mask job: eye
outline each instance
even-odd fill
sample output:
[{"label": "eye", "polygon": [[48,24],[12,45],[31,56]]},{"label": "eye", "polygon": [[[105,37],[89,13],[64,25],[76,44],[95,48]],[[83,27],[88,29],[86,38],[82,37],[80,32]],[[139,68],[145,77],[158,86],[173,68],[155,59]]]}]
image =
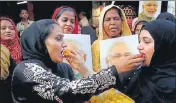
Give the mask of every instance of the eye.
[{"label": "eye", "polygon": [[116,54],[112,57],[115,58],[119,58],[123,55],[119,54]]},{"label": "eye", "polygon": [[149,43],[152,41],[148,38],[144,38],[144,43],[148,44]]},{"label": "eye", "polygon": [[63,39],[63,35],[58,35],[55,39],[58,41],[62,41]]},{"label": "eye", "polygon": [[110,18],[106,18],[105,21],[110,21]]},{"label": "eye", "polygon": [[7,27],[3,26],[2,25],[1,30],[5,30],[6,28]]},{"label": "eye", "polygon": [[114,20],[120,20],[120,18],[119,17],[115,17]]},{"label": "eye", "polygon": [[74,18],[73,20],[72,18],[71,23],[74,24],[75,22]]},{"label": "eye", "polygon": [[63,22],[67,22],[68,19],[67,18],[63,18],[62,20]]},{"label": "eye", "polygon": [[132,55],[130,52],[128,52],[123,55],[126,57]]}]

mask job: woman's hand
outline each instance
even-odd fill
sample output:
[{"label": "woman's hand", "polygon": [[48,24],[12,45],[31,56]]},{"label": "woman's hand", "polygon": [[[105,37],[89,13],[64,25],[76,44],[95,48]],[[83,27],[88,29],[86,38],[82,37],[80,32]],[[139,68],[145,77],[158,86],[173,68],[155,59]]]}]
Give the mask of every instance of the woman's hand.
[{"label": "woman's hand", "polygon": [[88,71],[87,66],[86,68],[84,57],[82,57],[79,53],[75,51],[69,50],[70,51],[69,55],[65,57],[67,61],[68,61],[72,68],[76,69],[76,71],[77,69],[79,73],[84,77],[87,75]]},{"label": "woman's hand", "polygon": [[146,59],[141,57],[143,56],[140,54],[135,54],[137,55],[133,55],[122,58],[118,58],[120,59],[116,60],[116,63],[114,64],[117,69],[118,72],[121,73],[119,72],[124,72],[129,71],[135,69],[140,65],[141,65],[141,63]]}]

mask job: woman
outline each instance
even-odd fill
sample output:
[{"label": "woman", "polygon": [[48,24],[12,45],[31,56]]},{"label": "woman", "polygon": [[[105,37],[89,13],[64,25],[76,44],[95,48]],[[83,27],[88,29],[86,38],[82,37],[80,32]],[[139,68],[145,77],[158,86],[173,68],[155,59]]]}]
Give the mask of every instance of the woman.
[{"label": "woman", "polygon": [[[169,21],[165,20],[155,20],[145,25],[141,32],[139,36],[139,42],[138,49],[140,53],[144,55],[146,59],[145,59],[143,63],[143,67],[137,71],[131,74],[131,76],[123,82],[125,87],[125,92],[123,92],[135,100],[135,103],[176,103],[176,98],[175,100],[176,94],[176,53],[175,55],[176,49],[176,45],[175,24]],[[161,26],[161,25],[165,25],[166,26]]]},{"label": "woman", "polygon": [[[59,62],[62,62],[63,58],[63,51],[66,46],[63,40],[64,35],[62,34],[59,26],[52,20],[42,20],[35,22],[28,28],[24,31],[21,40],[23,57],[23,61],[18,64],[15,69],[13,74],[12,87],[12,93],[15,101],[19,103],[57,103],[55,102],[64,103],[73,103],[78,100],[80,101],[84,100],[88,100],[92,95],[92,94],[96,94],[104,91],[109,88],[117,86],[119,88],[116,84],[120,81],[117,77],[117,73],[116,66],[119,70],[119,72],[124,72],[136,66],[137,63],[142,61],[145,59],[139,58],[141,55],[132,56],[127,59],[132,59],[135,63],[131,63],[123,62],[122,64],[118,64],[107,69],[103,70],[99,73],[95,74],[83,79],[79,79],[74,81],[70,81],[67,79],[58,77],[52,73],[50,68],[55,68]],[[71,55],[66,57],[67,59],[75,68],[80,67],[84,68],[85,66],[84,61],[80,61],[80,57],[78,53],[74,52],[71,52]],[[126,67],[120,66],[128,64]],[[74,63],[72,63],[72,59],[74,59]],[[138,57],[138,59],[134,58]]]},{"label": "woman", "polygon": [[157,18],[157,20],[168,20],[172,22],[176,23],[176,19],[173,14],[172,14],[168,12],[164,12],[164,13],[159,14]]},{"label": "woman", "polygon": [[[1,83],[2,88],[3,86],[6,88],[2,89],[3,96],[5,96],[5,102],[0,102],[3,103],[10,103],[12,102],[11,93],[11,78],[14,67],[15,69],[16,64],[18,64],[20,62],[21,58],[21,50],[18,40],[18,35],[15,24],[14,23],[12,20],[6,17],[0,17],[0,24],[1,40],[1,45],[3,45],[8,49],[10,55],[9,59],[8,57],[4,58],[3,57],[2,55],[2,59],[7,60],[3,62],[7,63],[6,66],[6,74],[3,80],[1,80],[2,85]],[[0,68],[3,69],[3,67]],[[8,52],[4,52],[7,53],[8,53]],[[5,93],[7,94],[3,94]]]},{"label": "woman", "polygon": [[97,72],[101,70],[100,63],[100,55],[99,40],[104,40],[110,38],[115,38],[120,36],[124,36],[131,35],[131,32],[129,27],[128,26],[126,18],[124,13],[122,9],[121,10],[118,6],[112,5],[108,5],[110,6],[106,6],[103,10],[100,15],[99,24],[99,33],[98,40],[97,40],[92,44],[92,48],[93,64],[93,69],[96,73]]},{"label": "woman", "polygon": [[[68,34],[78,34],[79,30],[78,19],[76,13],[76,12],[73,8],[66,6],[62,6],[58,8],[54,11],[52,18],[55,22],[59,24],[61,28],[63,33]],[[74,71],[70,69],[70,66],[64,63],[58,64],[59,67],[63,67],[63,66],[66,67],[67,65],[67,70],[65,70],[65,67],[64,69],[62,68],[58,69],[57,71],[61,72],[59,71],[66,73],[63,75],[68,75],[66,71],[72,72]],[[74,72],[75,78],[77,74],[78,75],[81,75],[81,77],[88,74],[89,73],[83,71],[88,71],[87,69],[83,70],[85,69],[83,68],[79,69],[78,71]],[[73,76],[72,78],[74,78]]]},{"label": "woman", "polygon": [[141,30],[141,29],[144,25],[148,23],[148,22],[144,20],[141,20],[137,21],[137,22],[134,29],[134,34],[139,34]]},{"label": "woman", "polygon": [[63,33],[68,34],[78,34],[78,18],[76,14],[76,12],[73,8],[66,6],[62,6],[58,8],[54,11],[54,12],[52,16],[52,19],[58,23],[63,31]]}]

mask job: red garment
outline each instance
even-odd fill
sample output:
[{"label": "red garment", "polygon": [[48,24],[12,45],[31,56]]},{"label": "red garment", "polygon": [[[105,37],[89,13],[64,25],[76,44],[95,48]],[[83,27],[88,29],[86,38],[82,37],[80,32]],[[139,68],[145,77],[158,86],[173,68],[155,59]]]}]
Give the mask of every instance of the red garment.
[{"label": "red garment", "polygon": [[10,52],[10,54],[13,60],[18,64],[20,61],[22,56],[20,44],[19,46],[18,35],[18,33],[15,25],[13,21],[9,18],[5,17],[1,17],[0,20],[0,21],[3,20],[7,20],[11,22],[14,28],[15,32],[15,38],[13,40],[9,41],[1,40],[3,39],[0,40],[1,44],[2,44],[8,48]]},{"label": "red garment", "polygon": [[74,12],[76,17],[75,20],[75,27],[73,33],[74,34],[78,34],[78,19],[75,9],[72,8],[67,6],[62,6],[58,8],[54,11],[54,12],[52,16],[53,21],[54,20],[58,12],[63,8],[69,8],[73,9]]}]

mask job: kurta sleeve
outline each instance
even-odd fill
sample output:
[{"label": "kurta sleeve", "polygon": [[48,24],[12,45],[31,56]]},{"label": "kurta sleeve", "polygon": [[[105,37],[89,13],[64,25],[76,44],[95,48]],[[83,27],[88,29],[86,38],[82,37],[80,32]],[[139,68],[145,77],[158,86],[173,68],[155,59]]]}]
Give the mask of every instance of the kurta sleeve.
[{"label": "kurta sleeve", "polygon": [[46,68],[34,63],[24,63],[24,68],[25,68],[22,73],[16,71],[17,74],[21,76],[22,77],[20,77],[26,88],[32,88],[31,92],[32,91],[34,91],[41,99],[41,97],[44,99],[54,101],[60,101],[60,103],[62,103],[61,101],[65,98],[69,98],[82,100],[86,100],[90,99],[91,96],[95,94],[98,94],[112,87],[119,86],[115,84],[120,81],[119,80],[117,72],[115,66],[113,66],[100,72],[96,74],[91,75],[86,78],[70,81],[68,79],[62,78],[59,77],[46,70]]}]

